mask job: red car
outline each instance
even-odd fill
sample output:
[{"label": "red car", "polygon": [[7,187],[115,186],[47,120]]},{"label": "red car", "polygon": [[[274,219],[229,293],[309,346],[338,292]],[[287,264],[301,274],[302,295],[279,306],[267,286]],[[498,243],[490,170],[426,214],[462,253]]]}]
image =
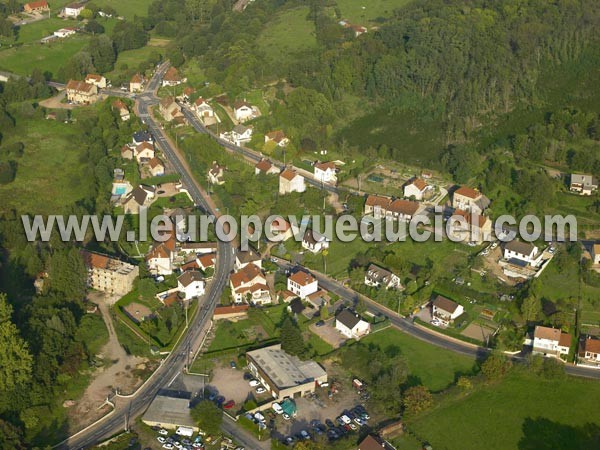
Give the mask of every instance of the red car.
[{"label": "red car", "polygon": [[230,409],[235,405],[235,401],[234,400],[230,400],[225,403],[224,402],[223,408],[226,409]]}]

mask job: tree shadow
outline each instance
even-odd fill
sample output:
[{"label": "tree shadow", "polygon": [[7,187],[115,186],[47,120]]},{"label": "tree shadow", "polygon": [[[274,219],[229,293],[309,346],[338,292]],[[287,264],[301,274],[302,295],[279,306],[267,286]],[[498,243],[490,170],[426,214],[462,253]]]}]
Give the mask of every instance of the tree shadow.
[{"label": "tree shadow", "polygon": [[523,421],[522,429],[524,435],[518,443],[519,450],[583,450],[596,449],[600,448],[600,427],[598,424],[588,423],[576,427],[555,422],[545,418],[535,418],[537,419],[527,418]]}]

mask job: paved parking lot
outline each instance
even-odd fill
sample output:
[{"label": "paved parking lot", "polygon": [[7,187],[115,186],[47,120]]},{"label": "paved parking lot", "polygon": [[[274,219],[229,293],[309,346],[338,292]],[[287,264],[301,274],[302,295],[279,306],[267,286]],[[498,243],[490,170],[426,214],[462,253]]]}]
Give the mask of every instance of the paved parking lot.
[{"label": "paved parking lot", "polygon": [[346,340],[346,337],[341,334],[335,327],[335,318],[330,318],[332,319],[327,320],[323,326],[319,327],[314,324],[310,325],[309,329],[318,336],[326,342],[335,348],[339,348]]},{"label": "paved parking lot", "polygon": [[237,406],[232,410],[237,412],[243,403],[254,395],[254,390],[249,385],[248,381],[243,378],[243,371],[226,367],[218,367],[214,369],[211,381],[207,385],[207,389],[216,394],[224,396],[226,400],[234,400]]}]

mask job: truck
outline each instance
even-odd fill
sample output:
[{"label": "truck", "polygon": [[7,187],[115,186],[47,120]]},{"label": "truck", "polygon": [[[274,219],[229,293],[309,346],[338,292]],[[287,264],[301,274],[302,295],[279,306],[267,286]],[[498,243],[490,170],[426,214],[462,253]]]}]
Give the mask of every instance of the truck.
[{"label": "truck", "polygon": [[357,378],[354,378],[352,383],[354,388],[360,391],[364,388],[364,383]]},{"label": "truck", "polygon": [[192,437],[194,433],[194,431],[192,428],[183,426],[181,426],[177,428],[176,433],[177,435],[182,436],[188,437]]}]

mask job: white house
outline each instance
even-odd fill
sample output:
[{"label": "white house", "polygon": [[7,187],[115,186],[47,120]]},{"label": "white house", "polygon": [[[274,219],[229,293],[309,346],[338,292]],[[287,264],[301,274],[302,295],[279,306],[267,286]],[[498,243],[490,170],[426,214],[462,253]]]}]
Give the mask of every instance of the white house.
[{"label": "white house", "polygon": [[581,195],[590,195],[598,189],[598,182],[592,175],[584,174],[571,174],[570,181],[570,190],[573,192],[577,192]]},{"label": "white house", "polygon": [[451,323],[464,312],[463,306],[445,297],[438,295],[432,303],[432,313],[433,317],[438,319],[442,323],[447,326]]},{"label": "white house", "polygon": [[525,262],[534,266],[537,262],[536,257],[538,254],[538,249],[534,244],[514,240],[507,243],[504,248],[504,258],[508,261],[514,259]]},{"label": "white house", "polygon": [[383,286],[387,289],[403,288],[399,277],[391,272],[385,269],[374,264],[370,264],[365,273],[365,277],[364,282],[367,286],[375,287],[379,287]]},{"label": "white house", "polygon": [[323,250],[329,248],[329,242],[325,236],[313,230],[306,230],[303,237],[302,242],[302,247],[314,253],[318,253]]},{"label": "white house", "polygon": [[105,77],[101,75],[95,74],[87,74],[85,80],[83,80],[87,83],[96,85],[99,88],[106,88],[107,86],[107,81]]},{"label": "white house", "polygon": [[571,344],[571,335],[564,333],[559,329],[541,326],[536,326],[534,331],[533,352],[551,356],[568,355]]},{"label": "white house", "polygon": [[592,264],[596,265],[600,263],[600,243],[594,243],[591,250]]},{"label": "white house", "polygon": [[290,142],[288,138],[287,138],[282,130],[276,130],[265,134],[264,140],[266,144],[267,143],[273,141],[277,146],[282,147],[286,147],[289,143]]},{"label": "white house", "polygon": [[150,173],[154,176],[159,176],[164,175],[165,171],[165,167],[162,161],[158,158],[154,157],[148,162],[148,165]]},{"label": "white house", "polygon": [[292,292],[296,295],[303,299],[312,294],[318,291],[318,281],[313,275],[308,272],[302,270],[298,270],[292,274],[288,277],[287,286],[288,290]]},{"label": "white house", "polygon": [[314,165],[314,175],[317,180],[324,183],[329,183],[333,184],[337,183],[337,170],[336,166],[334,162],[316,162]]},{"label": "white house", "polygon": [[281,173],[279,179],[279,194],[284,195],[293,192],[303,192],[306,190],[306,186],[304,177],[296,172],[295,170],[290,168],[285,168]]},{"label": "white house", "polygon": [[[65,27],[67,28],[62,28],[54,32],[52,34],[58,38],[64,38],[76,34],[76,29],[71,27]],[[89,83],[92,84],[94,83]]]},{"label": "white house", "polygon": [[170,275],[173,271],[173,253],[170,249],[167,243],[159,243],[153,247],[147,255],[146,260],[149,271],[154,275]]},{"label": "white house", "polygon": [[178,277],[177,281],[178,283],[178,289],[185,294],[185,299],[189,300],[193,298],[199,297],[203,295],[205,291],[205,282],[202,273],[198,271],[192,270],[188,270]]},{"label": "white house", "polygon": [[246,301],[256,304],[264,304],[271,303],[270,291],[267,285],[266,279],[261,270],[257,265],[250,263],[230,276],[230,286],[233,298],[236,303],[242,303]]},{"label": "white house", "polygon": [[221,166],[215,161],[213,161],[212,165],[208,172],[208,181],[212,184],[221,185],[225,183],[224,174],[225,166]]},{"label": "white house", "polygon": [[235,126],[231,132],[231,135],[233,143],[238,146],[249,142],[252,138],[253,131],[252,127],[247,127],[243,125],[239,124]]},{"label": "white house", "polygon": [[215,114],[213,109],[207,101],[200,96],[194,103],[192,108],[198,117],[202,119],[207,118],[214,117]]},{"label": "white house", "polygon": [[77,18],[85,7],[86,6],[82,3],[71,3],[67,5],[66,5],[63,10],[63,16],[73,18]]},{"label": "white house", "polygon": [[582,336],[579,347],[579,363],[591,363],[600,364],[600,339],[590,336]]},{"label": "white house", "polygon": [[178,70],[174,67],[170,67],[164,75],[161,83],[163,87],[168,86],[176,86],[182,83],[187,81],[187,78],[181,76]]},{"label": "white house", "polygon": [[151,161],[155,156],[154,144],[148,142],[143,142],[135,147],[135,156],[138,163]]},{"label": "white house", "polygon": [[241,101],[235,102],[233,112],[234,110],[234,118],[241,123],[254,117],[255,111],[253,107],[248,103],[244,100],[245,101]]},{"label": "white house", "polygon": [[452,208],[459,209],[469,212],[475,211],[480,214],[491,204],[490,200],[478,190],[465,186],[461,186],[453,193],[452,200]]},{"label": "white house", "polygon": [[273,219],[271,223],[267,222],[267,226],[272,236],[269,236],[269,240],[273,242],[282,242],[287,240],[293,237],[293,231],[290,223],[282,217],[280,216],[274,219]]},{"label": "white house", "polygon": [[409,198],[413,197],[416,201],[422,201],[433,189],[433,187],[427,184],[423,179],[419,178],[414,178],[404,186],[404,197]]},{"label": "white house", "polygon": [[370,333],[371,329],[370,323],[367,322],[361,319],[359,315],[352,312],[348,309],[345,309],[335,316],[335,327],[341,334],[350,339],[358,339]]}]

